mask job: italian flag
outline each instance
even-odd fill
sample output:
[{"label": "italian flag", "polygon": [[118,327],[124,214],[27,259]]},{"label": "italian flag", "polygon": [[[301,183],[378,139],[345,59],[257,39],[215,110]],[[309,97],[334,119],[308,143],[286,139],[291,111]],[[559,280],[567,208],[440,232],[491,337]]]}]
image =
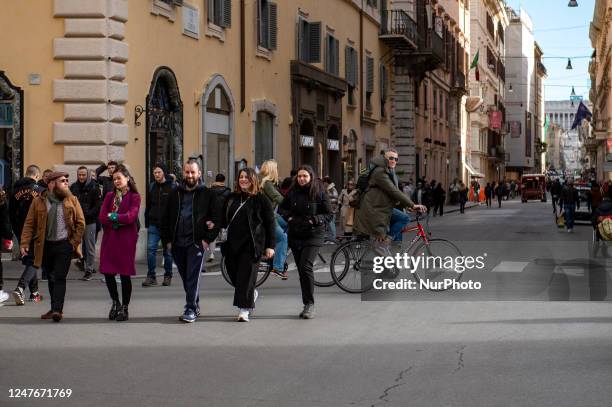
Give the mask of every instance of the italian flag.
[{"label": "italian flag", "polygon": [[475,75],[476,81],[479,81],[480,79],[479,71],[478,67],[479,51],[480,50],[478,50],[470,66],[470,70],[474,68],[476,69],[475,71]]}]

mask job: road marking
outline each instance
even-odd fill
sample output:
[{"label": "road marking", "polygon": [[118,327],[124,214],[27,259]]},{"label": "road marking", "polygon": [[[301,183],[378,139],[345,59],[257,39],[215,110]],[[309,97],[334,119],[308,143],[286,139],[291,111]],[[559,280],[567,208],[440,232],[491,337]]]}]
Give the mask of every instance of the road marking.
[{"label": "road marking", "polygon": [[506,261],[502,261],[494,268],[493,268],[491,272],[505,272],[518,273],[522,272],[529,263],[530,262],[520,262]]}]

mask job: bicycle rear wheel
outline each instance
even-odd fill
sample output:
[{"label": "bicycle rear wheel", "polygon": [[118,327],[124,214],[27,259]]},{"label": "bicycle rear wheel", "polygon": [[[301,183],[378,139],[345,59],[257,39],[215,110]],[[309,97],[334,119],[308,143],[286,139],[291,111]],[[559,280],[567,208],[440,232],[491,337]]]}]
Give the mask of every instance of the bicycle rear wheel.
[{"label": "bicycle rear wheel", "polygon": [[340,245],[333,254],[330,264],[330,269],[331,275],[338,287],[349,293],[364,293],[372,288],[374,279],[379,277],[373,271],[373,257],[376,255],[372,249],[372,245],[370,241],[366,240],[354,240]]},{"label": "bicycle rear wheel", "polygon": [[[264,283],[270,275],[271,269],[271,263],[264,261],[260,261],[258,264],[259,268],[258,270],[258,274],[256,282],[256,286],[258,287]],[[233,286],[233,284],[230,278],[225,265],[225,257],[222,257],[220,264],[221,273],[223,277],[227,283]]]},{"label": "bicycle rear wheel", "polygon": [[[414,279],[420,284],[421,280],[426,288],[431,291],[444,291],[451,287],[444,286],[445,281],[459,281],[462,277],[464,273],[455,271],[454,266],[457,259],[462,257],[461,251],[450,241],[443,239],[429,239],[427,242],[423,241],[418,245],[412,253],[412,258],[423,257],[423,262],[418,265],[412,274]],[[450,257],[453,262],[444,261]]]}]

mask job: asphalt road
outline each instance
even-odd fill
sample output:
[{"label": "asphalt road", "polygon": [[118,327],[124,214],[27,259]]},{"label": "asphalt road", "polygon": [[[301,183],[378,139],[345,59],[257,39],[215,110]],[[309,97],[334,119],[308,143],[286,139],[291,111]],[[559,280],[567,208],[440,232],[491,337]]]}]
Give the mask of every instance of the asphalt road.
[{"label": "asphalt road", "polygon": [[[441,297],[438,301],[404,297],[379,301],[362,301],[361,296],[347,294],[334,287],[316,290],[316,319],[305,321],[296,318],[301,308],[298,282],[294,271],[287,282],[272,277],[261,288],[256,311],[250,323],[234,323],[236,311],[232,306],[232,289],[216,274],[203,276],[201,287],[202,317],[194,324],[186,325],[177,321],[184,302],[179,278],[175,278],[172,287],[143,288],[135,281],[129,322],[121,323],[105,320],[110,304],[104,283],[71,280],[68,285],[64,322],[57,324],[38,319],[48,309],[49,301],[18,307],[9,302],[0,308],[0,406],[276,406],[280,407],[349,406],[487,406],[588,407],[612,405],[612,305],[607,302],[582,301],[590,292],[579,282],[558,298],[546,291],[537,300],[479,301]],[[588,273],[590,227],[578,226],[572,235],[558,230],[552,222],[551,208],[543,203],[504,202],[504,208],[472,208],[463,215],[455,213],[430,221],[434,235],[457,241],[465,255],[467,251],[488,252],[486,282],[495,281],[501,287],[528,286],[535,264],[547,264],[546,272],[578,279]],[[71,388],[71,398],[9,398],[10,388]],[[604,259],[597,259],[608,274],[612,269]],[[574,299],[579,301],[548,301],[552,299]],[[498,275],[515,277],[501,281]]]}]

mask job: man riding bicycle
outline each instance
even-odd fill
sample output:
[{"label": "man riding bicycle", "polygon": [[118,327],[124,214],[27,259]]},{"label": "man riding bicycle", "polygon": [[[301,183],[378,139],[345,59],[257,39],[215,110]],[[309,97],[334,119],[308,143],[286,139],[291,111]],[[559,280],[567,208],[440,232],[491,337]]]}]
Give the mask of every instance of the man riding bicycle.
[{"label": "man riding bicycle", "polygon": [[362,192],[359,208],[355,212],[354,229],[357,234],[372,236],[378,242],[377,251],[388,252],[387,246],[391,240],[396,241],[402,241],[402,230],[410,221],[410,216],[395,207],[397,206],[407,208],[420,212],[424,212],[428,209],[423,205],[414,204],[398,187],[398,181],[395,170],[398,160],[398,152],[393,149],[387,149],[384,154],[371,160],[372,167],[369,178],[367,190]]}]

